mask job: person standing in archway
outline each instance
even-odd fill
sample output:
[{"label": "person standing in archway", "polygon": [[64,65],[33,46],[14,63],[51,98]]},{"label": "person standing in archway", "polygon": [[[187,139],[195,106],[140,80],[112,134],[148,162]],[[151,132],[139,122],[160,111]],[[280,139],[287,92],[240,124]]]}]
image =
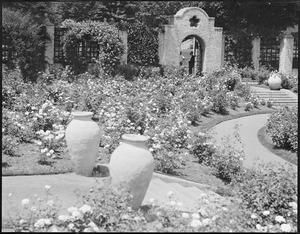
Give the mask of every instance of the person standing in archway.
[{"label": "person standing in archway", "polygon": [[182,51],[180,51],[180,66],[184,65],[183,64],[183,60],[184,62],[185,58],[182,54]]},{"label": "person standing in archway", "polygon": [[189,74],[192,74],[195,62],[195,57],[193,53],[193,51],[190,52],[191,57],[189,61]]}]

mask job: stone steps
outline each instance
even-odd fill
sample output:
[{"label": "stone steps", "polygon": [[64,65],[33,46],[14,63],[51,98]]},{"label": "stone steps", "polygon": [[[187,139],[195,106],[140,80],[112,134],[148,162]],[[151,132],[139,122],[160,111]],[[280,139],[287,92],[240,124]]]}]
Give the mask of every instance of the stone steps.
[{"label": "stone steps", "polygon": [[297,105],[298,103],[298,96],[290,91],[288,90],[283,89],[279,90],[270,90],[262,88],[251,86],[251,89],[252,93],[257,95],[261,98],[265,99],[265,100],[269,99],[273,101],[274,102],[274,106],[290,106]]}]

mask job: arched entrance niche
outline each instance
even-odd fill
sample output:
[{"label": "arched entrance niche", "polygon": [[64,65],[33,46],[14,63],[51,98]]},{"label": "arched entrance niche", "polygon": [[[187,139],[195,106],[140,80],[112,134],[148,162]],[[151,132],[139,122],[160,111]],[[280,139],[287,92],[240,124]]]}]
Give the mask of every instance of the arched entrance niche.
[{"label": "arched entrance niche", "polygon": [[196,35],[190,35],[186,37],[185,37],[181,43],[180,48],[180,66],[184,66],[188,67],[189,73],[190,74],[201,74],[203,71],[204,57],[205,59],[204,53],[205,55],[205,44],[203,40]]},{"label": "arched entrance niche", "polygon": [[173,16],[169,20],[169,24],[164,26],[164,32],[159,34],[159,61],[161,65],[167,65],[179,67],[181,62],[181,56],[180,54],[182,41],[183,43],[186,38],[194,37],[203,51],[200,57],[198,55],[198,60],[202,59],[201,68],[196,66],[197,69],[201,69],[203,72],[207,72],[219,69],[222,67],[223,59],[223,52],[222,27],[214,27],[214,17],[209,17],[203,9],[195,7],[188,7],[180,10]]}]

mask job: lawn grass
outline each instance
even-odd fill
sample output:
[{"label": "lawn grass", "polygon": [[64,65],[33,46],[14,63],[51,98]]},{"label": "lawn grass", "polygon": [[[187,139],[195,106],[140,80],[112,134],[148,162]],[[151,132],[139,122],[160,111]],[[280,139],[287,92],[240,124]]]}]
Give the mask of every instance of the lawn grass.
[{"label": "lawn grass", "polygon": [[297,154],[298,153],[289,151],[290,150],[281,149],[275,146],[275,145],[272,141],[271,137],[266,133],[266,126],[259,130],[257,135],[260,142],[260,143],[270,151],[283,159],[295,165],[298,165],[298,159]]},{"label": "lawn grass", "polygon": [[16,148],[17,156],[2,155],[2,176],[10,176],[33,175],[57,174],[71,172],[72,170],[72,164],[70,158],[66,153],[62,152],[57,159],[48,159],[48,164],[42,164],[38,163],[39,156],[40,152],[38,148],[35,144],[31,143],[20,143]]}]

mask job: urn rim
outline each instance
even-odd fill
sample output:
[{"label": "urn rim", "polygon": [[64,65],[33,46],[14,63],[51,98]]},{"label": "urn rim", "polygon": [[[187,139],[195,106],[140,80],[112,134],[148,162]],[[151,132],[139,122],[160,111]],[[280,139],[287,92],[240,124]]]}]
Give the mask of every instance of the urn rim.
[{"label": "urn rim", "polygon": [[74,117],[84,117],[91,116],[95,113],[92,112],[84,111],[75,111],[71,113]]},{"label": "urn rim", "polygon": [[133,141],[144,142],[150,139],[148,138],[150,137],[146,136],[137,134],[123,134],[122,137],[123,140]]}]

